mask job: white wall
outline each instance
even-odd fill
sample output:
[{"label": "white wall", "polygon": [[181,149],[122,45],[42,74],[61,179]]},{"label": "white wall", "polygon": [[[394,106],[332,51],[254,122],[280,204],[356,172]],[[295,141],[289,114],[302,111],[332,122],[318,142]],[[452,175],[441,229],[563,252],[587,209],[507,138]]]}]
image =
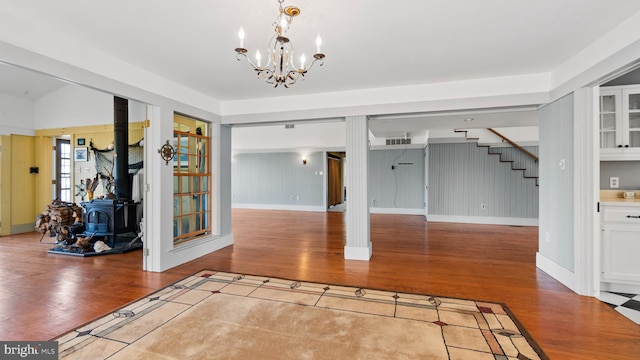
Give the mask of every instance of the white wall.
[{"label": "white wall", "polygon": [[[113,124],[113,102],[114,96],[104,92],[94,90],[83,86],[70,84],[38,99],[35,103],[35,129],[44,129]],[[146,105],[129,100],[129,122],[141,121],[146,119]]]},{"label": "white wall", "polygon": [[344,148],[346,144],[345,134],[346,134],[344,121],[331,121],[333,122],[313,123],[298,123],[294,124],[294,128],[286,129],[284,124],[256,126],[250,127],[234,127],[232,130],[232,148],[235,150],[278,150],[293,149],[308,150],[334,148]]},{"label": "white wall", "polygon": [[20,98],[4,94],[0,94],[0,135],[6,135],[15,134],[32,136],[35,134],[34,107],[34,101],[28,99]]}]

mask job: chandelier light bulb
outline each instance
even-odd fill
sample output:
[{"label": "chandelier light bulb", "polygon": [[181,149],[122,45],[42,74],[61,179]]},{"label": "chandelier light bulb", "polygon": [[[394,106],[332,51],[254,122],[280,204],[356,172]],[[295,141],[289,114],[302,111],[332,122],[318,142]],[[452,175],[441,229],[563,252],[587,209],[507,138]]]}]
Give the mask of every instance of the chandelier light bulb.
[{"label": "chandelier light bulb", "polygon": [[285,17],[284,16],[280,16],[280,22],[281,32],[284,32],[286,30],[287,26],[287,21]]},{"label": "chandelier light bulb", "polygon": [[305,66],[306,59],[304,54],[302,54],[300,58],[300,70],[304,70]]},{"label": "chandelier light bulb", "polygon": [[244,41],[245,35],[243,27],[240,27],[238,34],[240,41],[240,48],[244,48]]},{"label": "chandelier light bulb", "polygon": [[321,52],[321,48],[322,40],[319,34],[318,35],[316,39],[316,43],[317,49],[316,53],[320,54]]},{"label": "chandelier light bulb", "polygon": [[257,66],[260,67],[261,67],[261,54],[259,50],[257,50],[256,53],[256,58]]}]

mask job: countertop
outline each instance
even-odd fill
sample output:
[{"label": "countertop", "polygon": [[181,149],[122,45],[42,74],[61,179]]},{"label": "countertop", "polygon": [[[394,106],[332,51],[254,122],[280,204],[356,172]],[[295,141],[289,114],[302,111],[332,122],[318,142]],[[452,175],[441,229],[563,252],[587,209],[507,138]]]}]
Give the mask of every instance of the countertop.
[{"label": "countertop", "polygon": [[[600,190],[600,205],[623,205],[640,206],[640,191],[628,190]],[[629,199],[623,198],[623,193],[627,191],[635,191],[635,198]]]}]

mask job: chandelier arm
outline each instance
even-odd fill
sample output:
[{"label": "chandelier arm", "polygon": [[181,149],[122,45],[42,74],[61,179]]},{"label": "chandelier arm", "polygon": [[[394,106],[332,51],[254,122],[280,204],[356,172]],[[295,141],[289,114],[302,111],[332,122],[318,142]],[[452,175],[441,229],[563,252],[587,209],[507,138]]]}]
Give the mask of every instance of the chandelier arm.
[{"label": "chandelier arm", "polygon": [[324,62],[324,60],[316,58],[314,58],[314,59],[309,65],[309,66],[304,69],[303,70],[304,73],[308,72],[313,66],[315,63],[319,61],[319,65],[317,66],[323,66]]}]

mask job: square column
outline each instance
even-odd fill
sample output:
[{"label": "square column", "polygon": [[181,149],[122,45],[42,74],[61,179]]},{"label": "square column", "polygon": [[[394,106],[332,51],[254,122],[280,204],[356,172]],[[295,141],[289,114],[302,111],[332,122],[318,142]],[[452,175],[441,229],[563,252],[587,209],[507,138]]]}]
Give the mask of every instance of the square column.
[{"label": "square column", "polygon": [[347,196],[346,207],[346,244],[344,248],[344,259],[369,261],[372,254],[372,245],[370,239],[370,225],[368,191],[368,169],[369,149],[368,120],[366,116],[353,116],[346,118],[346,154],[347,158],[346,169],[346,192]]}]

